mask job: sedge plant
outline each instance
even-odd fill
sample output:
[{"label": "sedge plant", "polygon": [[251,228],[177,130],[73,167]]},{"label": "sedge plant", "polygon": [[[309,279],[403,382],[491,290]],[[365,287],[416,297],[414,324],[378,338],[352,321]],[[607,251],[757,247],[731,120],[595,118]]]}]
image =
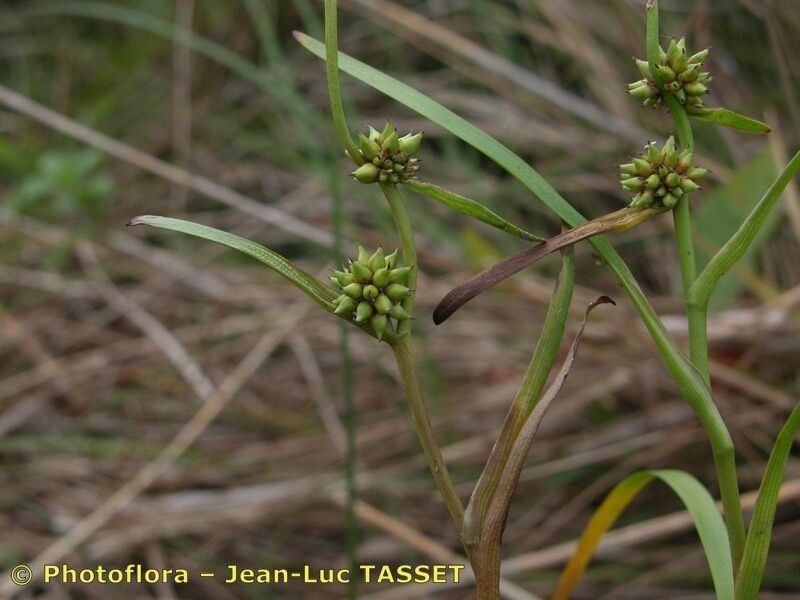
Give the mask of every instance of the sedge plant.
[{"label": "sedge plant", "polygon": [[[215,241],[252,256],[293,283],[324,310],[391,348],[400,374],[412,423],[440,496],[452,520],[474,574],[478,599],[489,600],[500,598],[501,543],[510,502],[536,431],[573,365],[586,318],[580,326],[560,367],[552,372],[566,330],[575,277],[573,245],[587,239],[615,275],[652,338],[666,368],[707,434],[723,508],[721,515],[707,488],[690,474],[676,469],[633,472],[613,489],[590,520],[554,592],[554,598],[568,598],[603,535],[643,488],[656,479],[670,488],[686,506],[701,540],[718,599],[752,599],[758,596],[770,542],[770,534],[785,464],[800,423],[800,406],[793,411],[777,438],[765,471],[750,524],[746,526],[741,505],[733,441],[713,398],[710,380],[706,323],[709,301],[718,282],[744,254],[800,165],[800,152],[793,157],[736,232],[701,269],[693,248],[691,206],[708,171],[696,164],[691,119],[701,119],[749,133],[768,134],[769,126],[724,108],[705,105],[712,77],[706,66],[709,50],[690,51],[684,38],[671,40],[662,48],[656,0],[647,1],[646,58],[634,60],[640,78],[628,86],[630,95],[648,107],[669,112],[674,133],[660,143],[646,142],[641,153],[619,166],[621,187],[630,194],[629,206],[588,221],[529,165],[507,147],[424,94],[338,51],[337,0],[325,0],[325,42],[297,33],[299,43],[325,61],[332,120],[340,142],[352,166],[353,185],[377,185],[395,224],[397,249],[357,247],[351,260],[332,272],[330,284],[317,279],[277,253],[257,243],[211,227],[174,218],[145,215],[131,221]],[[470,299],[554,251],[561,252],[561,266],[541,331],[526,371],[483,470],[465,504],[457,492],[433,430],[415,363],[412,333],[419,262],[405,192],[419,194],[533,245],[516,255],[508,257],[451,291],[436,308],[432,318],[439,325]],[[557,215],[564,224],[562,232],[546,240],[505,219],[474,200],[424,181],[420,154],[424,146],[422,132],[399,133],[391,122],[354,133],[346,119],[339,77],[341,70],[421,114],[493,160]],[[622,231],[667,213],[672,215],[689,330],[689,356],[677,346],[622,259],[602,234]],[[587,308],[586,316],[596,305],[613,302],[603,295]]]}]

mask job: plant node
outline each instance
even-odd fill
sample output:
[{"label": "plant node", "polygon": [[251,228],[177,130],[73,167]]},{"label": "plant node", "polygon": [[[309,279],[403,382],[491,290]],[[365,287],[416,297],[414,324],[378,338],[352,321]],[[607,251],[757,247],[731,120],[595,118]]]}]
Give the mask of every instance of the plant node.
[{"label": "plant node", "polygon": [[388,120],[382,132],[370,127],[367,134],[358,133],[358,145],[364,164],[351,173],[357,181],[366,184],[378,182],[383,183],[400,183],[413,179],[419,168],[419,159],[413,156],[419,151],[423,135],[421,132],[416,134],[410,133],[402,137]]},{"label": "plant node", "polygon": [[333,302],[336,306],[334,313],[346,319],[359,323],[368,323],[378,339],[382,339],[387,329],[392,327],[392,319],[399,321],[410,319],[411,315],[401,304],[410,295],[411,291],[408,286],[408,277],[412,267],[397,267],[397,251],[386,256],[380,247],[372,254],[359,245],[357,258],[351,261],[340,271],[334,270],[331,280],[343,293]]},{"label": "plant node", "polygon": [[637,207],[663,206],[672,209],[683,195],[700,188],[696,181],[707,175],[707,170],[693,166],[693,154],[688,148],[678,152],[674,137],[670,137],[660,149],[655,142],[649,142],[645,147],[645,152],[630,163],[620,165],[621,184],[624,189],[635,194],[630,205]]},{"label": "plant node", "polygon": [[685,37],[677,41],[673,39],[665,51],[660,47],[660,59],[656,67],[659,77],[664,85],[660,88],[651,71],[651,66],[646,60],[634,59],[643,78],[628,85],[628,93],[642,100],[645,106],[659,107],[663,105],[663,94],[668,93],[675,97],[686,109],[690,113],[696,112],[703,108],[702,96],[708,93],[707,85],[712,79],[709,72],[702,71],[702,66],[709,53],[709,48],[689,56],[685,46]]}]

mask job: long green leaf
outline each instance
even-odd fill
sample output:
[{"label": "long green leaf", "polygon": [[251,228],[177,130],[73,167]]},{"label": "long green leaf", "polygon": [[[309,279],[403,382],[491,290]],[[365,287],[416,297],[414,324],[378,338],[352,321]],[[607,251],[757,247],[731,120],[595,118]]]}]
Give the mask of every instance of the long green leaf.
[{"label": "long green leaf", "polygon": [[771,127],[767,124],[757,120],[734,112],[725,108],[707,108],[694,109],[690,112],[690,116],[700,119],[736,129],[743,132],[757,134],[766,134],[771,131]]},{"label": "long green leaf", "polygon": [[176,231],[224,245],[255,258],[287,279],[326,310],[331,313],[335,308],[333,302],[336,297],[336,293],[310,274],[299,268],[279,254],[257,243],[221,230],[200,224],[180,219],[151,215],[140,215],[130,221],[129,225],[147,225],[158,228]]},{"label": "long green leaf", "polygon": [[587,566],[602,537],[613,525],[621,514],[645,486],[656,478],[666,483],[679,497],[690,513],[708,561],[718,600],[732,600],[734,596],[733,566],[725,524],[713,499],[701,483],[688,473],[676,470],[649,470],[634,473],[617,484],[594,514],[579,541],[575,552],[563,572],[552,600],[566,600]]},{"label": "long green leaf", "polygon": [[518,227],[495,213],[475,200],[456,194],[433,184],[420,181],[412,180],[404,184],[408,189],[433,199],[459,212],[503,231],[530,241],[543,242],[545,238],[530,233]]},{"label": "long green leaf", "polygon": [[756,600],[759,592],[771,539],[771,535],[778,497],[785,470],[787,460],[795,438],[800,430],[800,403],[792,412],[778,436],[769,459],[762,481],[747,535],[743,557],[740,567],[740,572],[736,585],[736,600]]}]

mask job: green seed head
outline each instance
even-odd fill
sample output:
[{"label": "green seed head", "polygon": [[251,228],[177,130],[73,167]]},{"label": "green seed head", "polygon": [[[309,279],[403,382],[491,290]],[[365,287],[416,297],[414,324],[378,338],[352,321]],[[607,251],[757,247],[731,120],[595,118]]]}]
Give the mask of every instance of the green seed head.
[{"label": "green seed head", "polygon": [[343,293],[333,302],[335,314],[347,320],[357,323],[371,331],[378,339],[382,339],[388,330],[394,332],[392,320],[401,321],[411,319],[411,313],[401,303],[410,296],[411,290],[407,287],[409,275],[411,271],[411,267],[398,267],[398,250],[386,255],[381,247],[371,253],[359,245],[357,258],[349,263],[343,270],[335,270],[331,279],[337,289]]},{"label": "green seed head", "polygon": [[[693,153],[687,150],[680,151],[676,146],[675,137],[670,137],[662,147],[653,142],[648,143],[642,155],[633,159],[631,163],[620,165],[621,186],[634,194],[630,205],[636,207],[661,206],[672,208],[684,194],[700,189],[695,180],[702,178],[708,172],[704,169],[692,165]],[[631,174],[632,169],[635,173]]]},{"label": "green seed head", "polygon": [[666,50],[659,48],[659,60],[656,66],[656,74],[663,84],[663,88],[656,82],[647,61],[634,58],[637,69],[643,78],[628,85],[629,94],[642,100],[644,105],[656,108],[663,105],[663,94],[671,94],[691,112],[703,107],[702,98],[708,91],[706,84],[710,79],[709,74],[702,72],[703,63],[709,55],[708,49],[690,55],[686,49],[685,37],[679,40],[671,40]]},{"label": "green seed head", "polygon": [[412,156],[419,151],[423,137],[422,133],[410,133],[402,137],[388,120],[386,126],[380,132],[370,126],[367,133],[357,133],[358,146],[364,163],[357,169],[352,174],[357,181],[367,184],[376,182],[385,183],[401,183],[412,179],[419,168],[418,160]]}]

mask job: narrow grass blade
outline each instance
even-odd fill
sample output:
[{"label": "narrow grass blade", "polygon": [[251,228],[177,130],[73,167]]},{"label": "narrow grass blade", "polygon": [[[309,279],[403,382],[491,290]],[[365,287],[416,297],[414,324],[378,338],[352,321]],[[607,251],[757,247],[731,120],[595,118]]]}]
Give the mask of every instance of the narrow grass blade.
[{"label": "narrow grass blade", "polygon": [[287,259],[271,250],[257,243],[227,232],[214,228],[185,220],[153,215],[140,215],[130,221],[129,225],[148,225],[153,227],[175,231],[224,245],[255,258],[287,279],[326,310],[331,313],[335,308],[333,302],[336,297],[336,293],[310,274],[297,267]]},{"label": "narrow grass blade", "polygon": [[502,260],[455,288],[444,297],[434,311],[433,319],[435,324],[441,324],[459,308],[484,291],[510,277],[556,250],[602,233],[624,231],[652,217],[665,212],[666,208],[652,208],[642,209],[629,207],[604,216],[553,237],[544,242]]},{"label": "narrow grass blade", "polygon": [[766,134],[771,131],[771,127],[767,124],[757,120],[734,112],[725,108],[700,108],[688,113],[693,117],[725,126],[747,133],[760,134]]},{"label": "narrow grass blade", "polygon": [[532,234],[518,227],[495,213],[475,200],[456,194],[431,183],[412,180],[404,184],[408,189],[433,199],[461,213],[508,233],[530,241],[545,241],[543,237]]},{"label": "narrow grass blade", "polygon": [[645,486],[656,478],[667,484],[679,497],[690,513],[704,549],[712,576],[718,600],[732,600],[734,596],[733,566],[725,524],[712,497],[699,481],[686,472],[675,470],[649,470],[634,473],[623,480],[609,494],[593,516],[580,539],[576,550],[563,572],[552,600],[566,600],[586,568],[603,535],[611,528],[621,514]]},{"label": "narrow grass blade", "polygon": [[778,436],[769,459],[762,481],[749,527],[743,556],[736,585],[736,600],[752,600],[758,597],[770,544],[773,524],[779,492],[784,475],[787,460],[795,438],[800,428],[800,403],[789,417]]}]

